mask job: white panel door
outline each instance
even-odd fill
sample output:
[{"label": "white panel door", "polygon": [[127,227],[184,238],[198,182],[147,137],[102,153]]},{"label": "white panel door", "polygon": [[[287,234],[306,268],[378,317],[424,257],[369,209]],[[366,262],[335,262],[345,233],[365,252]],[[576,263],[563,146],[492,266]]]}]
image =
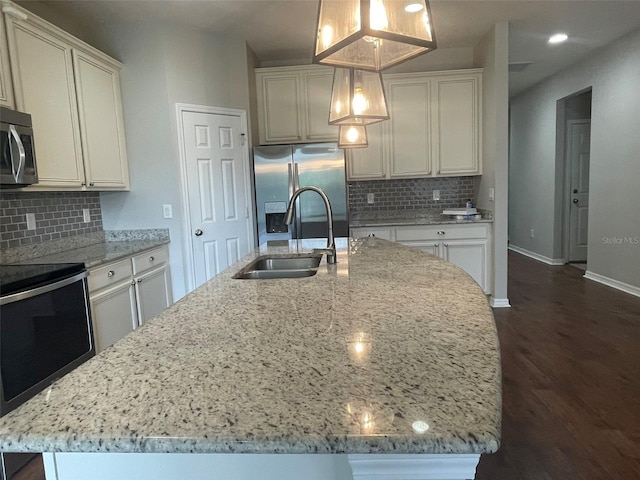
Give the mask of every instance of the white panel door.
[{"label": "white panel door", "polygon": [[389,154],[390,176],[399,178],[431,175],[430,130],[430,86],[428,80],[413,80],[409,82],[391,82],[388,86],[388,101],[390,118],[389,122],[390,130],[390,143]]},{"label": "white panel door", "polygon": [[192,229],[192,248],[194,261],[195,287],[199,286],[226,268],[251,250],[252,244],[248,198],[249,173],[244,163],[241,141],[241,121],[239,116],[184,111],[183,116],[183,136],[185,143],[187,178],[187,186],[190,208],[190,222]]},{"label": "white panel door", "polygon": [[31,113],[34,129],[39,182],[40,186],[67,186],[80,187],[84,182],[83,160],[79,129],[71,46],[33,25],[6,16],[7,30],[17,109]]},{"label": "white panel door", "polygon": [[569,149],[571,202],[570,207],[570,225],[569,262],[587,262],[588,238],[589,183],[590,149],[590,122],[584,123],[575,123],[570,125],[570,142]]}]

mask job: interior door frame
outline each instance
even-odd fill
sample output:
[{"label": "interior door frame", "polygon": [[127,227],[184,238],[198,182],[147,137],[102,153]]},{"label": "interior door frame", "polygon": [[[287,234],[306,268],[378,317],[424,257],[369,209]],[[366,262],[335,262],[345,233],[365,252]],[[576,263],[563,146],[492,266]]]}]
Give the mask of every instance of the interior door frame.
[{"label": "interior door frame", "polygon": [[255,218],[251,188],[250,141],[249,143],[247,115],[246,110],[192,104],[176,103],[176,118],[178,134],[178,141],[180,168],[180,189],[182,201],[183,228],[183,239],[185,247],[183,253],[188,293],[193,291],[196,283],[195,276],[192,236],[191,211],[187,179],[187,163],[184,134],[183,113],[187,112],[208,114],[223,115],[239,117],[241,125],[242,135],[244,139],[242,146],[243,158],[243,165],[247,208],[249,216],[248,244],[255,246],[256,231],[255,226]]},{"label": "interior door frame", "polygon": [[563,252],[562,256],[564,263],[569,263],[570,253],[570,238],[571,220],[570,216],[571,202],[571,160],[573,143],[571,139],[573,126],[580,124],[587,124],[591,125],[591,118],[575,119],[566,121],[565,130],[565,143],[564,166],[564,184],[563,207],[563,245],[562,243]]}]

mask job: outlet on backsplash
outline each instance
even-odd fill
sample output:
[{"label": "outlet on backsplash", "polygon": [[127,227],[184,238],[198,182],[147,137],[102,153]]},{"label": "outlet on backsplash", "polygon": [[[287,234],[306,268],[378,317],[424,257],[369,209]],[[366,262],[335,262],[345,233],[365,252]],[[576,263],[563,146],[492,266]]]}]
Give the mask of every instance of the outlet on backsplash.
[{"label": "outlet on backsplash", "polygon": [[440,201],[440,190],[433,190],[433,200],[436,201]]},{"label": "outlet on backsplash", "polygon": [[367,204],[375,204],[374,193],[367,193]]}]

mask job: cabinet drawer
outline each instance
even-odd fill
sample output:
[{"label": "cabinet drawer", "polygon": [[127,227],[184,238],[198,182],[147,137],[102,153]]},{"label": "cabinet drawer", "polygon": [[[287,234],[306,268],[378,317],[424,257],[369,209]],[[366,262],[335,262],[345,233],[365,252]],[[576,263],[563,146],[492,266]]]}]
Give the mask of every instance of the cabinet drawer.
[{"label": "cabinet drawer", "polygon": [[454,225],[444,224],[435,226],[421,227],[396,227],[396,241],[401,242],[405,241],[428,240],[459,239],[482,239],[487,238],[487,224],[469,225]]},{"label": "cabinet drawer", "polygon": [[134,256],[132,260],[133,266],[133,274],[137,275],[145,271],[168,262],[168,249],[165,247],[160,247]]},{"label": "cabinet drawer", "polygon": [[131,262],[129,258],[123,260],[105,265],[97,268],[93,268],[89,270],[90,273],[88,279],[89,291],[94,292],[100,289],[123,281],[131,278],[133,274]]}]

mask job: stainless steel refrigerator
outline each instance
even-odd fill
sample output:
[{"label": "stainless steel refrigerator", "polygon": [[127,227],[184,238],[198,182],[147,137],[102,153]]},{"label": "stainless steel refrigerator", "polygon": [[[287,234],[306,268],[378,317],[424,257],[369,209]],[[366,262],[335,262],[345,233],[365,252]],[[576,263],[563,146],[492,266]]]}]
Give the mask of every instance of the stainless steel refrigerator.
[{"label": "stainless steel refrigerator", "polygon": [[327,238],[326,212],[322,199],[314,192],[305,192],[297,199],[295,222],[291,225],[285,225],[284,218],[289,200],[296,189],[305,186],[315,186],[321,188],[329,198],[333,214],[335,237],[348,236],[347,195],[344,151],[334,143],[283,145],[254,147],[255,184],[258,236],[260,244],[273,240],[283,240],[295,238]]}]

